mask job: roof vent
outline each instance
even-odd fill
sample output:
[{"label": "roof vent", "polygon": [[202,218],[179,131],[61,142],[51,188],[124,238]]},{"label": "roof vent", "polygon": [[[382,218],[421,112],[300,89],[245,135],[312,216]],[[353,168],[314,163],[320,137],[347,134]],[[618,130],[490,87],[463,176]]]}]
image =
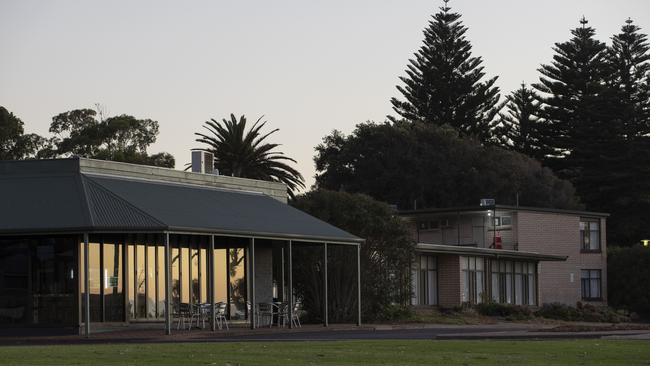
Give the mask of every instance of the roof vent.
[{"label": "roof vent", "polygon": [[480,202],[480,206],[495,206],[495,199],[481,199]]},{"label": "roof vent", "polygon": [[214,156],[211,152],[200,150],[194,150],[190,153],[192,154],[191,167],[192,172],[207,174],[214,174]]}]

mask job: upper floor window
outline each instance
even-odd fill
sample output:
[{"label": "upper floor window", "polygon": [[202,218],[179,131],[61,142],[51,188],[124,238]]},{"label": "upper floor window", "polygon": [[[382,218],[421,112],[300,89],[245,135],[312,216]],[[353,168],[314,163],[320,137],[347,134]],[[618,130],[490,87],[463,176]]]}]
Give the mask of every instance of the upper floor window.
[{"label": "upper floor window", "polygon": [[592,219],[581,219],[580,224],[580,238],[581,250],[586,251],[601,251],[600,240],[600,224],[598,220]]}]

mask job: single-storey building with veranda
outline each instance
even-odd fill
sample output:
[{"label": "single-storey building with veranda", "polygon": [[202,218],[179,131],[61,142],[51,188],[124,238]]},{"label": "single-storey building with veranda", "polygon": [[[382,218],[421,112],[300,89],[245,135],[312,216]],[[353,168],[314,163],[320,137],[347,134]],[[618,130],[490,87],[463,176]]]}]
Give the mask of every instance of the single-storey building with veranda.
[{"label": "single-storey building with veranda", "polygon": [[286,185],[279,183],[80,158],[0,162],[0,327],[58,327],[89,335],[93,327],[156,322],[163,324],[167,334],[177,327],[175,321],[181,310],[200,304],[207,307],[212,330],[218,325],[215,315],[252,327],[274,320],[262,319],[258,304],[284,304],[286,319],[293,319],[298,311],[314,321],[328,324],[328,319],[361,323],[359,252],[361,239],[287,205]]},{"label": "single-storey building with veranda", "polygon": [[575,306],[577,302],[597,304],[606,304],[607,290],[606,214],[597,212],[499,205],[487,200],[487,204],[477,206],[411,210],[398,213],[407,221],[416,244],[417,258],[412,268],[413,305],[450,307],[487,302],[533,306],[557,302]]}]

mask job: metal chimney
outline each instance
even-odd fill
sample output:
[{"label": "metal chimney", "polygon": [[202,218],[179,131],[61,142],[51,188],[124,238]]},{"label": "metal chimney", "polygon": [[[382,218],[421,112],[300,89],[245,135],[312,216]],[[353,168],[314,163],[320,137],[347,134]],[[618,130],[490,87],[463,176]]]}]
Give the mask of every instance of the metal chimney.
[{"label": "metal chimney", "polygon": [[211,152],[200,150],[192,150],[191,171],[193,172],[207,174],[213,174],[214,168],[214,156]]}]

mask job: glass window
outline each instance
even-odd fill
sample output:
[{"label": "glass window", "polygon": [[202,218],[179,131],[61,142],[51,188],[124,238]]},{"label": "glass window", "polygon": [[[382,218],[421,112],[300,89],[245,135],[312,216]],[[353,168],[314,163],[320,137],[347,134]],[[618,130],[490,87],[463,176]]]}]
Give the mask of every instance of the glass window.
[{"label": "glass window", "polygon": [[172,298],[173,306],[177,306],[180,302],[180,295],[181,291],[180,286],[181,286],[180,273],[180,249],[174,246],[171,251],[172,253],[171,265],[172,267],[172,295],[171,293]]},{"label": "glass window", "polygon": [[226,249],[214,249],[215,270],[214,274],[215,296],[215,302],[227,302],[227,276]]},{"label": "glass window", "polygon": [[601,270],[587,269],[589,270],[581,270],[581,278],[582,298],[586,300],[599,300],[602,298],[601,291]]},{"label": "glass window", "polygon": [[165,255],[165,251],[163,246],[156,246],[157,256],[156,270],[157,280],[157,318],[164,318],[165,314]]},{"label": "glass window", "polygon": [[119,243],[110,243],[105,241],[103,245],[103,277],[105,321],[119,322],[124,320],[124,296],[122,287],[123,283],[122,255],[123,245]]},{"label": "glass window", "polygon": [[190,252],[188,247],[183,247],[181,250],[181,277],[182,281],[181,288],[181,303],[190,303],[190,285],[191,281],[190,272]]},{"label": "glass window", "polygon": [[420,305],[433,305],[437,304],[437,280],[436,257],[431,255],[420,255],[420,261],[419,292],[418,296]]},{"label": "glass window", "polygon": [[135,248],[132,242],[127,242],[127,275],[128,297],[128,305],[129,317],[134,320],[135,316],[135,294],[134,290],[136,287],[134,264],[135,264]]},{"label": "glass window", "polygon": [[581,219],[580,226],[580,231],[581,249],[587,251],[600,251],[600,228],[599,221],[594,219]]},{"label": "glass window", "polygon": [[155,318],[157,313],[156,308],[156,275],[155,271],[156,267],[155,265],[156,259],[156,248],[150,237],[147,247],[146,262],[146,271],[147,275],[146,282],[146,287],[147,291],[146,295],[147,311],[147,318]]},{"label": "glass window", "polygon": [[136,247],[136,286],[135,290],[136,302],[136,318],[146,318],[147,313],[146,294],[146,249],[144,245],[139,243]]}]

